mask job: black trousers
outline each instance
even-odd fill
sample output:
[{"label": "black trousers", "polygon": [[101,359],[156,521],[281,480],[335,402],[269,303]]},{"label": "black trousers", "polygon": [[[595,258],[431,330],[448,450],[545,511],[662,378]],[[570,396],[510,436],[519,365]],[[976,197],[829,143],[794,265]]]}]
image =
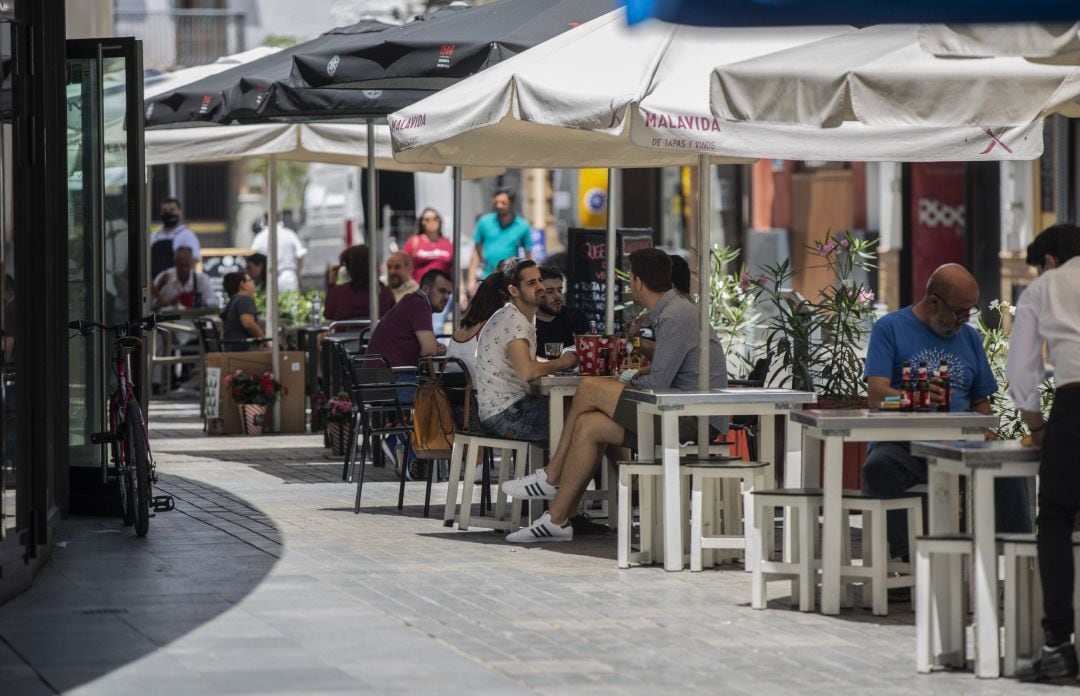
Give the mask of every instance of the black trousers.
[{"label": "black trousers", "polygon": [[1039,511],[1037,522],[1037,545],[1040,574],[1044,599],[1044,614],[1043,625],[1048,646],[1068,642],[1074,626],[1073,594],[1075,573],[1072,548],[1073,527],[1080,505],[1080,389],[1057,389],[1044,438],[1040,468]]}]

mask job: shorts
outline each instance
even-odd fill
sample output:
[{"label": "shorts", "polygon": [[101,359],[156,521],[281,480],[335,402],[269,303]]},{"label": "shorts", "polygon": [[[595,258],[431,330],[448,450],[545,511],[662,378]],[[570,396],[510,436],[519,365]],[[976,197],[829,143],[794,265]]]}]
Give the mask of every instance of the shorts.
[{"label": "shorts", "polygon": [[525,396],[506,409],[482,421],[481,425],[485,431],[497,437],[538,442],[546,444],[549,436],[549,402],[547,397],[535,396]]},{"label": "shorts", "polygon": [[[624,392],[618,400],[613,416],[613,420],[625,429],[625,433],[622,446],[634,450],[638,450],[637,428],[638,428],[636,403],[627,399]],[[696,442],[698,438],[698,418],[694,416],[683,416],[678,418],[679,443]],[[661,418],[655,415],[653,425],[656,444],[660,444]],[[710,441],[722,433],[710,425],[709,432]]]}]

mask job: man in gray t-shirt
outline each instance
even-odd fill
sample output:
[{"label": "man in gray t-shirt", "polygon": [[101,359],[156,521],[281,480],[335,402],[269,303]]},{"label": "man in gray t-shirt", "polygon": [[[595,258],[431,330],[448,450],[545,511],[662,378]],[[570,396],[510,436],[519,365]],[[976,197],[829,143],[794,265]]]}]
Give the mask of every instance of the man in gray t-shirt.
[{"label": "man in gray t-shirt", "polygon": [[577,355],[569,351],[556,360],[544,361],[536,359],[534,318],[544,291],[539,269],[533,261],[525,259],[516,263],[507,274],[507,290],[511,301],[494,314],[485,325],[478,339],[476,361],[476,377],[479,414],[483,428],[495,436],[534,441],[546,441],[548,429],[548,399],[534,394],[528,382],[577,365]]},{"label": "man in gray t-shirt", "polygon": [[[672,290],[671,272],[672,264],[667,254],[657,249],[643,249],[630,254],[630,286],[634,301],[648,309],[648,320],[655,332],[656,346],[650,367],[619,379],[592,377],[583,379],[576,392],[560,441],[547,466],[530,475],[503,483],[502,490],[515,499],[551,499],[549,510],[530,526],[509,534],[506,540],[515,543],[528,543],[573,540],[573,530],[569,520],[599,462],[595,454],[603,446],[608,448],[608,456],[618,458],[621,446],[636,447],[636,410],[622,398],[627,381],[637,389],[696,389],[699,369],[698,316],[695,306]],[[710,387],[719,389],[727,385],[726,362],[718,337],[710,330]],[[696,419],[680,419],[680,440],[696,439]],[[724,428],[722,420],[711,423],[715,434]]]}]

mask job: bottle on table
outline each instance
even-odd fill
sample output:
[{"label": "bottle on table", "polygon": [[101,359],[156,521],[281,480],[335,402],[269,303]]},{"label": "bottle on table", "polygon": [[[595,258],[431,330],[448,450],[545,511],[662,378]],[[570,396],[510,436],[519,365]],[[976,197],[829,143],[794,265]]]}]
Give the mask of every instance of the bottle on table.
[{"label": "bottle on table", "polygon": [[642,355],[640,345],[640,337],[634,336],[632,343],[632,349],[627,359],[627,368],[632,369],[640,369],[642,366]]},{"label": "bottle on table", "polygon": [[922,412],[929,412],[931,404],[929,382],[927,376],[927,366],[925,361],[920,361],[918,371],[918,380],[914,389],[915,395],[915,411]]},{"label": "bottle on table", "polygon": [[321,328],[322,306],[322,302],[320,296],[316,293],[313,297],[311,305],[311,323],[314,328],[317,329]]},{"label": "bottle on table", "polygon": [[625,341],[620,341],[620,346],[617,354],[616,367],[612,371],[613,374],[619,374],[623,370],[627,368],[629,355],[626,345],[627,345]]},{"label": "bottle on table", "polygon": [[596,320],[590,320],[589,323],[588,333],[591,335],[598,335],[599,333]]},{"label": "bottle on table", "polygon": [[904,361],[902,365],[902,377],[899,388],[900,392],[899,398],[900,402],[900,410],[903,412],[910,412],[914,410],[913,389],[913,385],[911,377],[911,365],[910,361]]},{"label": "bottle on table", "polygon": [[948,360],[942,356],[939,365],[937,377],[937,383],[943,388],[943,394],[941,402],[937,406],[938,411],[946,412],[951,410],[951,384],[949,374]]}]

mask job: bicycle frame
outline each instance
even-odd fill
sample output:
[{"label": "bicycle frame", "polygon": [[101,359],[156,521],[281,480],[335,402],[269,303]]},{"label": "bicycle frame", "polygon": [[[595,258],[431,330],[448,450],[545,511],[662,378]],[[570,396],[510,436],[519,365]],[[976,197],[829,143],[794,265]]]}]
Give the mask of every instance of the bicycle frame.
[{"label": "bicycle frame", "polygon": [[[118,388],[111,394],[109,402],[110,432],[117,437],[117,446],[115,450],[117,473],[122,475],[127,466],[126,455],[126,446],[123,436],[128,402],[137,399],[133,385],[129,379],[131,354],[141,351],[143,343],[140,338],[128,336],[120,336],[115,339],[113,345],[113,360]],[[107,481],[108,462],[103,462],[103,482]],[[148,443],[149,438],[146,432]]]}]

